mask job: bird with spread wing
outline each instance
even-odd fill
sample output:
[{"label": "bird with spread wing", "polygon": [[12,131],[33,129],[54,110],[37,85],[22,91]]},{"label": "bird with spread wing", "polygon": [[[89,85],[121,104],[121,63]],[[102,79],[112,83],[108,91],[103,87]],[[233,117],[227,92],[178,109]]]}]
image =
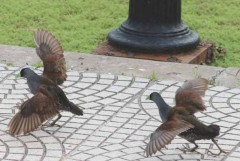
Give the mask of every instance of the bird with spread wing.
[{"label": "bird with spread wing", "polygon": [[181,137],[194,144],[196,146],[191,149],[185,148],[180,150],[185,151],[183,152],[189,151],[194,152],[199,146],[194,142],[197,140],[207,139],[211,139],[216,146],[217,146],[220,151],[219,153],[214,155],[219,155],[226,152],[220,148],[214,138],[218,136],[221,128],[217,125],[212,124],[208,126],[199,121],[194,115],[197,112],[206,110],[206,105],[205,107],[204,102],[201,97],[204,96],[206,91],[208,87],[208,80],[202,78],[198,78],[190,81],[185,82],[177,91],[175,96],[175,100],[176,104],[172,109],[163,99],[159,93],[155,92],[150,94],[150,100],[154,101],[157,104],[160,116],[163,122],[155,131],[150,137],[150,141],[147,146],[145,150],[147,157],[150,156],[163,148],[173,140],[177,135]]},{"label": "bird with spread wing", "polygon": [[36,50],[37,54],[43,62],[44,67],[43,74],[39,75],[29,68],[23,68],[20,72],[20,76],[27,79],[27,83],[31,92],[34,96],[21,104],[19,108],[19,112],[11,119],[8,125],[9,127],[9,133],[12,135],[26,134],[38,128],[42,123],[51,118],[57,115],[59,116],[49,126],[53,126],[61,117],[60,111],[62,110],[71,112],[77,115],[83,115],[83,111],[73,103],[69,101],[62,89],[57,85],[61,85],[65,81],[67,77],[66,70],[66,66],[65,59],[63,54],[63,50],[58,40],[54,35],[49,32],[44,30],[39,29],[35,31],[33,36],[36,44]]}]

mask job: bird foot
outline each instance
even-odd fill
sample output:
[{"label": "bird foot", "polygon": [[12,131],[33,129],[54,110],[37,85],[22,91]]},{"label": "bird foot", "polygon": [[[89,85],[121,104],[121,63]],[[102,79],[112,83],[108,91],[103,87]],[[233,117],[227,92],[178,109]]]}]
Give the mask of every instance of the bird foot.
[{"label": "bird foot", "polygon": [[218,156],[222,153],[228,153],[226,151],[222,150],[215,139],[212,139],[213,143],[218,147],[219,151],[220,152],[216,154],[212,152],[211,152],[209,149],[207,153],[209,153],[214,156]]},{"label": "bird foot", "polygon": [[54,126],[61,127],[61,126],[52,122],[53,123],[46,123],[41,126],[43,127],[53,127]]},{"label": "bird foot", "polygon": [[17,102],[15,106],[12,107],[12,109],[19,109],[21,105],[21,102]]},{"label": "bird foot", "polygon": [[[214,156],[214,157],[218,156],[223,153],[226,154],[227,152],[221,149],[220,149],[219,153],[213,153],[212,151],[208,150],[207,153],[208,154]],[[210,153],[211,154],[209,154],[209,153]]]},{"label": "bird foot", "polygon": [[13,114],[14,114],[17,112],[14,110],[18,109],[19,110],[21,106],[21,102],[17,102],[16,105],[11,108]]},{"label": "bird foot", "polygon": [[185,154],[188,152],[195,152],[199,154],[202,154],[196,150],[197,148],[198,147],[190,148],[186,147],[188,146],[183,145],[182,144],[183,148],[176,148],[181,151]]}]

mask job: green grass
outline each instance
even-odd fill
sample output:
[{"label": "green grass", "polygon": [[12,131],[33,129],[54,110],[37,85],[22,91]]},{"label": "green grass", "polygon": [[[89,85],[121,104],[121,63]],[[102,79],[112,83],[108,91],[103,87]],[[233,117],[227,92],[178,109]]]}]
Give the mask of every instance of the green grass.
[{"label": "green grass", "polygon": [[240,67],[240,14],[239,10],[240,6],[239,0],[230,0],[226,1],[222,0],[183,0],[182,3],[183,10],[182,19],[187,22],[188,26],[190,26],[193,30],[197,31],[203,40],[211,40],[220,45],[226,48],[227,52],[226,56],[221,59],[217,59],[214,65],[226,67],[231,66],[236,66]]},{"label": "green grass", "polygon": [[152,72],[150,76],[147,78],[150,79],[152,81],[157,81],[158,80],[158,76],[157,73],[153,72]]},{"label": "green grass", "polygon": [[[120,24],[127,18],[129,0],[52,0],[53,1],[43,0],[39,1],[33,0],[2,0],[0,4],[0,44],[6,44],[24,46],[34,47],[34,43],[32,39],[32,31],[38,28],[44,28],[54,33],[60,40],[62,45],[66,51],[86,52],[90,52],[101,42],[105,40],[107,33]],[[228,66],[236,66],[240,67],[240,50],[239,46],[240,42],[240,14],[239,10],[240,6],[239,0],[230,0],[226,1],[222,0],[182,0],[182,18],[188,25],[192,29],[198,32],[203,40],[211,40],[224,47],[227,49],[227,55],[223,58],[216,61],[214,65],[227,67]]]},{"label": "green grass", "polygon": [[0,7],[0,44],[8,44],[33,47],[34,43],[32,39],[32,31],[38,28],[43,28],[52,32],[60,39],[61,43],[66,51],[89,52],[95,48],[97,44],[105,40],[106,34],[112,29],[119,25],[126,17],[128,8],[127,5],[129,0],[102,0],[98,1],[94,0],[42,0],[38,1],[34,0],[1,0]]}]

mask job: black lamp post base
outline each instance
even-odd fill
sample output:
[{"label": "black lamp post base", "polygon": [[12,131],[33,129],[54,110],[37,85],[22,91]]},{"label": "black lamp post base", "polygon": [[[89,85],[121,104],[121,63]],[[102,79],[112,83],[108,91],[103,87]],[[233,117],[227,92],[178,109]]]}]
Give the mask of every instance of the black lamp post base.
[{"label": "black lamp post base", "polygon": [[120,27],[116,29],[109,33],[108,38],[109,43],[114,46],[127,50],[137,52],[153,53],[166,52],[183,51],[187,51],[194,48],[199,44],[200,40],[199,35],[192,31],[186,26],[184,24],[176,29],[174,27],[173,31],[169,30],[165,33],[145,33],[143,32],[139,33],[139,32],[128,29],[123,23]]},{"label": "black lamp post base", "polygon": [[177,52],[186,51],[195,48],[199,44],[200,40],[199,36],[194,32],[189,29],[187,25],[182,22],[181,17],[181,0],[129,0],[129,12],[128,19],[124,22],[116,29],[109,33],[108,38],[109,43],[114,46],[120,48],[127,50],[136,52],[155,53],[166,52],[171,53],[177,51]]}]

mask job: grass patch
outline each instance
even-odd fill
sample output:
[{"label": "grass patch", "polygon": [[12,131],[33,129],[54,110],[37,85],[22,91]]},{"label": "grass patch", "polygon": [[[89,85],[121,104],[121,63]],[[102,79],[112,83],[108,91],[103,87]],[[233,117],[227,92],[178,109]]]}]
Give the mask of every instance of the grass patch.
[{"label": "grass patch", "polygon": [[240,44],[239,46],[240,40],[240,14],[239,10],[240,6],[239,0],[230,0],[226,1],[220,0],[183,0],[182,3],[182,19],[187,22],[188,26],[190,26],[193,30],[197,31],[203,40],[211,40],[215,42],[216,46],[220,46],[226,48],[227,53],[225,58],[219,57],[213,65],[226,67],[231,66],[236,66],[240,67]]},{"label": "grass patch", "polygon": [[[32,31],[37,28],[44,28],[54,33],[60,40],[65,50],[65,51],[86,52],[91,52],[100,43],[105,40],[107,33],[122,23],[127,17],[129,0],[103,0],[99,1],[91,0],[73,0],[69,1],[63,0],[54,0],[50,2],[47,0],[35,1],[37,0],[1,0],[0,21],[1,26],[0,31],[0,44],[9,44],[14,45],[34,47],[34,43],[32,39]],[[184,0],[182,3],[182,18],[188,25],[192,29],[198,32],[203,40],[212,40],[218,45],[227,49],[227,55],[223,58],[218,58],[214,65],[227,67],[228,66],[240,66],[240,51],[239,47],[240,37],[240,14],[239,10],[240,6],[239,0],[230,0],[226,1],[220,0]]]},{"label": "grass patch", "polygon": [[157,73],[153,72],[152,72],[150,76],[147,78],[150,79],[152,81],[157,81],[158,80],[158,76]]},{"label": "grass patch", "polygon": [[15,65],[11,62],[6,62],[6,65],[9,66],[13,66]]}]

